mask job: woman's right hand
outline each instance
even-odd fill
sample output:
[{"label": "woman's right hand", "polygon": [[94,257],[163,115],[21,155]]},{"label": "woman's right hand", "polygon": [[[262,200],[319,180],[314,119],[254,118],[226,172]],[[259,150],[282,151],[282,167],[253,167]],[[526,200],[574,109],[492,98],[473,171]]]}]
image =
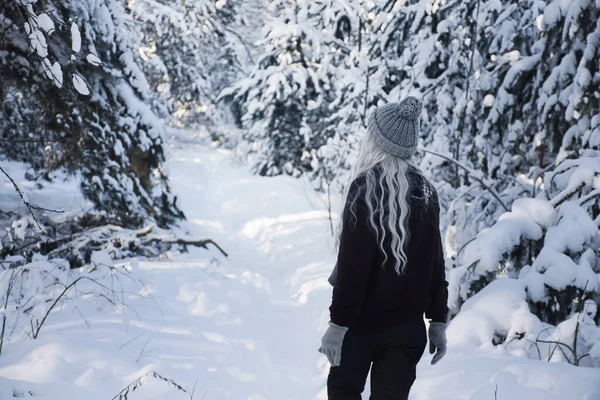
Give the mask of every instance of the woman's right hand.
[{"label": "woman's right hand", "polygon": [[434,365],[442,359],[446,353],[447,347],[446,330],[447,324],[442,322],[431,322],[429,328],[428,337],[429,335],[430,350],[430,354],[435,354],[430,364]]}]

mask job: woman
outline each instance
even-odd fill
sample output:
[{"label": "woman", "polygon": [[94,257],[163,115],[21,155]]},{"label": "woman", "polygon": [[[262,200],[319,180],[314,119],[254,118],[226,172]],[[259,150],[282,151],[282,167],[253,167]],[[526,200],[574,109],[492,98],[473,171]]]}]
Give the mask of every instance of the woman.
[{"label": "woman", "polygon": [[437,363],[446,353],[447,288],[443,253],[439,229],[439,208],[437,194],[431,185],[410,161],[417,148],[419,132],[419,118],[423,103],[412,96],[399,103],[388,104],[378,108],[370,116],[367,136],[362,146],[348,191],[342,219],[338,259],[330,281],[334,287],[331,307],[329,328],[323,337],[320,352],[326,355],[331,365],[327,384],[329,400],[360,400],[368,374],[371,369],[371,400],[407,399],[415,378],[416,366],[423,354],[427,341],[423,314],[432,321],[429,326],[430,353],[435,353],[431,364]]}]

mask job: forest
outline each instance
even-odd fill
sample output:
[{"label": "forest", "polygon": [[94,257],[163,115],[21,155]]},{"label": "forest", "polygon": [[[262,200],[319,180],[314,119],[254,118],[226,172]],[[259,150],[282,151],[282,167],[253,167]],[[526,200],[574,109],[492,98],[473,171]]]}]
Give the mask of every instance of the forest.
[{"label": "forest", "polygon": [[[332,294],[326,280],[335,262],[336,230],[346,188],[371,113],[378,106],[413,96],[424,102],[416,164],[438,190],[451,322],[448,327],[449,355],[446,367],[421,366],[411,399],[600,399],[600,17],[600,0],[3,0],[0,4],[0,247],[0,397],[119,399],[293,399],[325,398],[326,361],[316,351]],[[443,389],[454,379],[453,398]]]}]

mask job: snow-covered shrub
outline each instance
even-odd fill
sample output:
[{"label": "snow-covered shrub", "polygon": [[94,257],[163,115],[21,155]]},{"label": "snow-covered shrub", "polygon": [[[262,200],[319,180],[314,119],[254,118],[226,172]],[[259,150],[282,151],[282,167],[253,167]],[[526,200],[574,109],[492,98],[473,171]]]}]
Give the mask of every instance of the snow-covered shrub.
[{"label": "snow-covered shrub", "polygon": [[[0,352],[13,338],[26,337],[35,339],[39,336],[52,314],[71,307],[85,319],[82,309],[84,303],[96,311],[105,307],[113,307],[120,312],[125,312],[127,307],[125,295],[143,295],[143,284],[131,275],[129,266],[114,265],[110,255],[103,251],[93,252],[89,265],[74,270],[66,259],[54,258],[50,259],[36,254],[32,262],[26,262],[24,258],[19,256],[8,257],[2,261],[0,273]],[[133,286],[135,292],[131,291]]]},{"label": "snow-covered shrub", "polygon": [[[481,231],[462,251],[456,259],[457,267],[450,271],[450,302],[455,312],[460,310],[453,325],[465,325],[464,318],[472,318],[474,305],[481,305],[479,313],[493,319],[502,314],[501,318],[485,326],[487,330],[480,335],[481,341],[491,342],[495,336],[513,340],[524,340],[537,346],[541,343],[551,347],[553,343],[562,343],[553,354],[556,358],[560,354],[572,363],[579,364],[577,357],[589,353],[591,362],[600,367],[600,329],[597,325],[600,317],[597,311],[600,300],[600,242],[597,199],[600,195],[600,152],[583,150],[581,158],[564,160],[556,168],[545,174],[542,187],[535,198],[523,198],[514,202],[510,211],[503,214],[494,225]],[[513,294],[499,295],[495,279],[504,280],[503,287],[513,287]],[[569,345],[578,356],[564,356],[565,345]]]},{"label": "snow-covered shrub", "polygon": [[548,361],[564,361],[576,365],[600,367],[600,330],[594,319],[598,308],[594,301],[588,300],[580,304],[579,311],[574,313],[567,319],[556,326],[543,322],[531,312],[526,283],[521,280],[504,277],[494,281],[464,303],[460,312],[453,320],[448,329],[448,336],[451,347],[466,347],[481,346],[486,347],[501,346],[512,354]]},{"label": "snow-covered shrub", "polygon": [[[534,197],[539,187],[538,178],[566,158],[576,158],[595,128],[600,102],[598,91],[598,77],[599,5],[594,2],[481,1],[479,8],[471,9],[456,4],[456,14],[446,9],[447,21],[460,30],[467,26],[471,28],[463,37],[473,51],[466,51],[467,58],[452,60],[457,51],[445,50],[443,35],[455,35],[451,30],[438,37],[434,53],[448,54],[447,67],[425,96],[427,113],[424,130],[429,129],[424,142],[428,148],[449,156],[475,171],[500,194],[503,206],[459,168],[433,155],[425,155],[421,165],[438,183],[449,212],[445,216],[447,238],[454,254],[482,229],[492,224],[513,201],[521,197]],[[447,75],[449,71],[458,69],[463,72],[456,75]]]}]

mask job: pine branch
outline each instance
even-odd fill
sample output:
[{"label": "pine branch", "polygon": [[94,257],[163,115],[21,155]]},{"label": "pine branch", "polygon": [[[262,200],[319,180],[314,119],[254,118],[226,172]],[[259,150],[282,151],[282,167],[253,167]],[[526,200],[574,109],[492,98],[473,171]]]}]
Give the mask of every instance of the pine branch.
[{"label": "pine branch", "polygon": [[556,196],[550,200],[551,203],[555,208],[559,206],[581,190],[582,190],[585,185],[585,182],[581,182],[580,184],[575,187],[569,189],[569,188],[566,189],[561,192]]},{"label": "pine branch", "polygon": [[577,201],[580,206],[582,206],[586,203],[595,198],[600,197],[600,191],[599,189],[595,189],[586,195],[582,197]]}]

